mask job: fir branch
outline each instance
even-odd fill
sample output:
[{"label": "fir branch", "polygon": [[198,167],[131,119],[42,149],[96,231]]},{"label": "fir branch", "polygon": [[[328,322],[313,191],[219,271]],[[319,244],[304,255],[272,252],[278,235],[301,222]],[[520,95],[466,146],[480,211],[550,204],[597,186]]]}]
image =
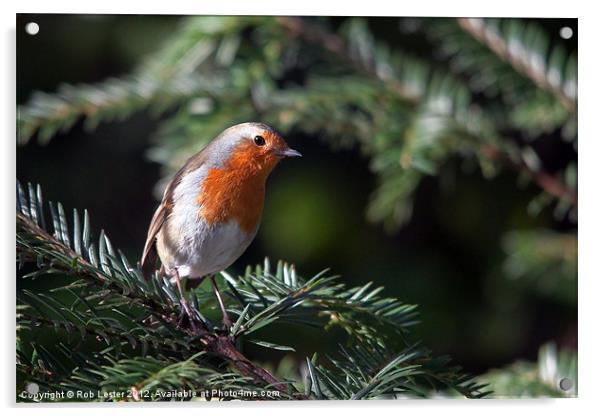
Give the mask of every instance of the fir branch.
[{"label": "fir branch", "polygon": [[[230,288],[230,296],[244,306],[230,333],[224,334],[201,314],[197,294],[207,296],[199,291],[193,294],[192,309],[200,324],[197,328],[178,318],[176,312],[181,300],[168,282],[156,277],[150,283],[141,278],[139,269],[133,269],[111,244],[105,234],[101,233],[97,253],[90,236],[90,222],[86,212],[83,227],[79,223],[79,214],[74,214],[74,234],[70,234],[62,204],[50,204],[53,236],[46,229],[41,190],[29,184],[27,195],[18,183],[17,190],[17,253],[20,264],[33,263],[37,269],[24,278],[55,274],[71,276],[78,280],[38,295],[24,289],[18,298],[23,305],[19,314],[19,331],[31,334],[40,330],[42,324],[68,336],[67,343],[47,347],[35,340],[30,347],[18,337],[18,367],[21,380],[30,380],[33,375],[50,391],[54,382],[69,387],[86,387],[100,382],[130,384],[134,399],[141,399],[141,388],[153,383],[169,388],[180,376],[182,385],[189,385],[191,375],[208,374],[216,385],[245,385],[253,389],[261,388],[276,389],[285,398],[340,398],[319,387],[329,384],[320,376],[322,366],[309,362],[312,384],[303,395],[288,381],[282,381],[243,355],[236,347],[236,340],[279,319],[299,323],[313,323],[310,316],[327,317],[327,325],[341,325],[359,345],[353,352],[345,352],[343,360],[330,361],[331,366],[346,374],[345,366],[358,365],[359,360],[382,363],[383,357],[392,357],[397,348],[393,338],[386,334],[391,330],[404,345],[405,350],[387,366],[394,374],[371,365],[356,368],[368,383],[352,386],[330,386],[335,390],[346,389],[349,398],[366,398],[381,394],[414,394],[433,380],[442,385],[451,387],[470,398],[481,395],[481,386],[465,384],[467,377],[441,366],[423,348],[411,347],[405,336],[408,327],[415,324],[414,306],[405,304],[395,299],[378,297],[381,288],[372,289],[370,284],[350,289],[321,273],[306,281],[289,266],[279,262],[275,275],[271,275],[269,262],[237,278],[223,274]],[[233,376],[215,369],[209,361],[197,359],[198,354],[232,366],[240,376]],[[79,350],[90,338],[108,345],[90,355]],[[124,368],[138,364],[154,371],[136,373],[136,382],[122,374]],[[157,358],[145,357],[149,341],[155,348]],[[276,349],[283,347],[260,341],[260,345]],[[135,357],[118,360],[127,352]],[[57,297],[57,293],[68,293],[70,298]],[[76,344],[72,342],[77,331],[80,335]]]},{"label": "fir branch", "polygon": [[325,270],[307,281],[297,276],[295,267],[279,262],[275,273],[271,272],[269,261],[266,258],[263,267],[257,266],[253,272],[250,267],[244,275],[237,279],[224,272],[222,274],[226,280],[230,289],[227,294],[238,302],[243,310],[230,309],[239,315],[239,320],[232,329],[232,336],[248,334],[268,324],[275,319],[284,322],[311,324],[320,323],[313,317],[320,316],[325,321],[319,324],[327,329],[338,326],[361,342],[383,346],[391,342],[386,331],[392,331],[396,339],[408,343],[406,338],[409,328],[417,323],[416,305],[408,305],[394,298],[384,298],[378,295],[384,287],[375,288],[369,283],[361,287],[346,288],[344,284],[336,283],[338,276],[327,276]]},{"label": "fir branch", "polygon": [[[229,361],[239,372],[268,387],[274,387],[288,396],[289,390],[287,385],[276,379],[270,372],[255,364],[247,358],[239,351],[236,348],[231,337],[227,336],[220,336],[210,335],[201,338],[201,343],[205,345],[206,349]],[[304,395],[294,394],[295,398],[304,399]]]},{"label": "fir branch", "polygon": [[[299,130],[323,136],[332,147],[357,146],[371,158],[371,168],[377,175],[379,184],[371,198],[367,212],[369,220],[383,222],[388,229],[397,229],[411,214],[413,193],[423,176],[435,174],[449,157],[455,154],[477,156],[485,177],[491,177],[501,166],[508,165],[523,177],[530,178],[547,194],[559,199],[556,212],[575,212],[577,188],[564,183],[561,179],[522,162],[512,163],[521,152],[533,152],[503,138],[501,132],[517,127],[530,137],[561,127],[566,138],[575,138],[576,118],[558,103],[554,95],[532,83],[477,39],[466,33],[454,22],[429,23],[426,27],[445,52],[454,55],[447,71],[439,68],[437,62],[413,58],[399,48],[392,48],[374,38],[363,19],[348,19],[337,33],[307,18],[283,17],[213,18],[213,17],[186,18],[181,29],[124,81],[123,89],[128,90],[128,80],[137,77],[151,80],[146,92],[164,88],[171,94],[179,75],[206,86],[199,89],[185,88],[181,97],[159,101],[169,105],[181,104],[177,113],[162,124],[156,137],[161,144],[150,151],[152,159],[164,165],[165,174],[170,173],[202,145],[198,139],[208,140],[228,125],[255,118],[272,122],[284,131]],[[521,28],[498,35],[511,51],[520,49],[533,58],[528,62],[546,76],[550,85],[570,90],[575,64],[560,47],[545,61],[541,44],[534,45]],[[68,124],[69,116],[44,121],[42,111],[39,125],[27,116],[29,109],[36,118],[35,101],[22,108],[23,137],[28,137],[40,126],[44,131],[42,139]],[[76,88],[66,102],[77,107],[79,96],[111,97],[117,91],[108,80],[106,85],[90,87]],[[503,90],[505,107],[498,108],[495,103],[475,102],[478,81]],[[306,66],[307,78],[301,86],[279,85],[288,70],[296,69],[295,65]],[[112,117],[119,109],[108,102],[106,112],[102,110],[88,119],[91,123]],[[154,97],[136,93],[141,105],[153,104]],[[239,40],[247,29],[253,32],[248,44]],[[463,65],[459,74],[454,73],[457,61]],[[299,65],[300,55],[312,65]],[[498,82],[500,70],[507,82]],[[471,47],[469,51],[462,50],[464,42]],[[46,105],[53,111],[62,105]],[[59,94],[50,100],[62,100]],[[482,151],[483,146],[495,150]]]},{"label": "fir branch", "polygon": [[[400,99],[415,105],[422,101],[428,100],[429,95],[437,95],[429,91],[409,87],[391,76],[391,70],[378,70],[378,61],[375,56],[361,60],[350,52],[350,48],[340,36],[329,32],[314,24],[310,23],[306,19],[291,17],[279,17],[278,21],[290,32],[291,36],[299,36],[329,51],[359,71],[383,82],[385,88],[394,92]],[[479,153],[493,161],[501,160],[520,173],[527,174],[540,188],[559,199],[568,201],[573,206],[577,206],[577,193],[561,180],[539,169],[534,169],[522,160],[516,162],[513,156],[504,149],[509,149],[509,143],[493,137],[496,133],[487,126],[482,132],[476,132],[477,136],[475,142],[486,142],[483,146],[486,150]],[[512,54],[508,59],[512,58],[511,62],[519,72],[526,70],[526,74],[534,77],[535,81],[540,87],[550,89],[555,94],[560,96],[564,104],[569,106],[570,111],[575,111],[576,103],[566,95],[564,88],[554,88],[545,72],[534,65],[528,66],[515,62],[520,58]],[[484,31],[488,30],[486,25],[477,19],[459,19],[460,23],[465,30],[472,30],[473,35],[479,35],[480,40],[495,43],[491,46],[498,54],[504,51],[510,53],[502,38],[498,35],[494,36],[490,33]],[[483,110],[476,110],[479,106],[474,103],[470,103],[472,110],[472,124],[475,120],[474,113],[483,113]],[[461,124],[468,122],[464,117],[460,117],[456,120],[460,129],[467,128]],[[367,49],[374,55],[378,50],[378,46],[372,45]],[[456,112],[445,116],[453,119],[459,117]],[[354,36],[359,37],[358,31],[354,31]],[[490,137],[478,137],[479,133]],[[403,154],[400,165],[404,166]],[[385,68],[385,64],[381,63],[381,68]],[[478,28],[481,32],[473,33]],[[412,160],[411,154],[407,160]],[[423,94],[416,94],[420,90]],[[520,59],[524,60],[521,54]],[[487,124],[487,120],[482,121]]]},{"label": "fir branch", "polygon": [[506,257],[503,264],[504,275],[520,288],[527,288],[540,296],[545,297],[564,304],[573,306],[577,305],[577,235],[573,232],[560,232],[544,229],[534,230],[516,230],[508,232],[504,236],[502,244]]},{"label": "fir branch", "polygon": [[166,79],[156,79],[142,75],[136,75],[121,79],[116,78],[92,85],[62,85],[53,95],[40,92],[34,94],[28,104],[18,109],[18,144],[26,144],[34,134],[38,133],[41,142],[46,143],[59,131],[68,131],[81,117],[85,118],[85,128],[92,131],[100,121],[109,121],[115,119],[123,120],[135,112],[149,108],[157,115],[177,104],[193,96],[214,93],[220,85],[217,79],[206,80],[187,75]]},{"label": "fir branch", "polygon": [[537,362],[519,360],[502,368],[491,370],[479,377],[479,381],[489,383],[494,390],[493,399],[527,397],[531,398],[544,397],[548,398],[577,397],[578,384],[577,352],[569,349],[558,349],[555,343],[546,343],[539,348]]},{"label": "fir branch", "polygon": [[343,39],[339,36],[333,33],[327,31],[303,18],[297,17],[276,17],[277,21],[288,31],[290,37],[301,37],[313,44],[318,45],[354,67],[362,73],[385,82],[400,98],[410,103],[417,104],[421,97],[398,81],[393,78],[385,71],[380,71],[369,62],[361,62],[355,57],[351,55],[348,47]]},{"label": "fir branch", "polygon": [[[172,311],[166,308],[156,299],[130,291],[128,287],[119,283],[118,279],[113,279],[90,261],[82,257],[62,241],[51,235],[23,213],[18,212],[16,216],[17,220],[17,241],[18,253],[22,255],[20,259],[23,262],[35,259],[40,264],[40,256],[47,256],[44,258],[51,262],[44,266],[46,270],[63,273],[86,280],[109,290],[127,297],[150,311],[161,314],[162,317],[167,317]],[[90,253],[94,252],[93,246]]]},{"label": "fir branch", "polygon": [[[55,236],[51,235],[38,224],[37,219],[41,217],[41,204],[37,204],[35,199],[28,204],[19,184],[17,197],[19,202],[17,217],[17,247],[21,262],[37,259],[37,264],[44,269],[63,273],[86,280],[114,293],[124,296],[145,309],[153,316],[171,326],[183,336],[195,337],[208,350],[231,362],[242,373],[253,377],[256,381],[266,385],[274,384],[279,390],[286,391],[286,386],[274,382],[277,380],[265,370],[258,367],[237,351],[233,343],[235,339],[208,332],[204,327],[195,332],[190,325],[184,326],[173,313],[175,305],[166,301],[171,298],[175,301],[177,295],[171,292],[171,296],[163,300],[159,293],[153,291],[151,286],[141,279],[139,270],[114,270],[109,267],[110,259],[100,251],[100,258],[96,259],[93,248],[87,252],[88,259],[79,255],[71,248],[64,216],[52,211],[52,218],[55,225]],[[113,252],[109,242],[106,252]],[[101,248],[105,237],[101,236]],[[34,198],[34,194],[29,195]]]},{"label": "fir branch", "polygon": [[[563,84],[557,82],[555,77],[551,76],[548,67],[538,58],[547,51],[537,51],[530,49],[535,45],[523,43],[520,47],[516,46],[519,40],[514,40],[514,47],[511,43],[513,39],[508,39],[499,31],[484,19],[470,18],[459,18],[458,23],[460,27],[480,42],[485,45],[502,60],[508,63],[518,72],[532,80],[537,86],[554,94],[569,112],[575,113],[577,105],[576,100],[576,79],[569,79]],[[522,35],[534,37],[533,32],[537,29],[524,27]],[[545,36],[538,30],[537,35],[540,37]],[[530,39],[533,43],[536,39]],[[575,70],[571,71],[576,74]]]},{"label": "fir branch", "polygon": [[[227,67],[231,62],[231,56],[236,50],[238,35],[231,32],[246,23],[237,18],[196,17],[187,19],[173,36],[155,53],[145,59],[130,75],[119,78],[110,78],[98,84],[68,85],[61,85],[55,94],[36,92],[26,104],[18,108],[18,140],[21,145],[27,143],[33,135],[37,133],[41,142],[46,143],[59,131],[65,131],[71,128],[76,121],[83,117],[87,129],[92,130],[102,121],[126,118],[135,112],[148,109],[157,115],[192,98],[200,96],[211,96],[225,87],[223,76],[218,73],[219,68]],[[210,60],[213,54],[214,74],[201,76],[195,72],[198,67]]]},{"label": "fir branch", "polygon": [[[306,391],[310,391],[324,399],[351,400],[413,397],[411,396],[428,397],[442,385],[469,398],[481,398],[491,393],[485,390],[485,384],[478,384],[469,377],[461,376],[457,368],[443,369],[448,361],[444,358],[432,358],[426,350],[415,345],[409,346],[399,353],[393,354],[385,348],[372,349],[359,344],[351,347],[340,347],[337,357],[329,357],[325,365],[317,365],[315,359],[307,361],[310,376],[306,382]],[[413,384],[407,380],[421,381]]]},{"label": "fir branch", "polygon": [[[200,352],[183,361],[161,360],[151,357],[126,359],[112,362],[101,367],[103,375],[98,384],[106,391],[131,391],[131,397],[134,401],[155,400],[169,400],[173,397],[177,400],[179,394],[189,393],[185,390],[204,393],[213,390],[237,390],[248,387],[253,380],[234,373],[221,373],[214,369],[199,365],[199,358],[203,358],[207,353]],[[182,399],[191,397],[187,394]],[[281,398],[289,398],[285,394]]]},{"label": "fir branch", "polygon": [[487,157],[494,160],[500,160],[510,166],[517,171],[527,174],[538,186],[549,194],[561,200],[569,202],[571,206],[576,208],[578,203],[577,192],[571,188],[561,179],[551,175],[541,169],[534,168],[522,158],[511,157],[511,156],[492,145],[483,145],[482,150]]}]

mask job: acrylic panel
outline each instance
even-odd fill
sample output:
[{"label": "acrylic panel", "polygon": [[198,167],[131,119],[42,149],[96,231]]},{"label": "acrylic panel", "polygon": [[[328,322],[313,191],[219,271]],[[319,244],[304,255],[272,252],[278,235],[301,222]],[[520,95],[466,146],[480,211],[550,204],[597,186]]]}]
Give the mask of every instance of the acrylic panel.
[{"label": "acrylic panel", "polygon": [[17,16],[17,309],[16,402],[104,402],[141,401],[420,399],[577,397],[577,19],[118,15],[21,14]]}]

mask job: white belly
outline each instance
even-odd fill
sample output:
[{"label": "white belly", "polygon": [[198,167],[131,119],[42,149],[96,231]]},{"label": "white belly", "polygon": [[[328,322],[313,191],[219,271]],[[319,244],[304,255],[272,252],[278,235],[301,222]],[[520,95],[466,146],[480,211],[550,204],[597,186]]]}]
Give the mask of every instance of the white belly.
[{"label": "white belly", "polygon": [[197,221],[194,217],[192,222],[189,217],[178,221],[178,217],[171,216],[169,224],[160,231],[157,241],[158,254],[170,275],[176,267],[181,277],[199,278],[208,275],[214,274],[228,268],[244,252],[254,238],[255,233],[250,234],[243,232],[235,221],[208,226],[202,218]]}]

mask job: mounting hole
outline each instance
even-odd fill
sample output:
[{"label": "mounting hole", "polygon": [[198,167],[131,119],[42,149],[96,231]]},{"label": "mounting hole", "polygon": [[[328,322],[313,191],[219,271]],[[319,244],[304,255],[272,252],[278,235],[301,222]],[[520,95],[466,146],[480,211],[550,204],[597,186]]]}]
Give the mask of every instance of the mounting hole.
[{"label": "mounting hole", "polygon": [[567,378],[562,378],[559,382],[559,388],[564,391],[568,391],[573,387],[573,383],[571,379]]},{"label": "mounting hole", "polygon": [[567,40],[573,37],[573,31],[571,27],[565,26],[560,29],[559,34],[561,38]]},{"label": "mounting hole", "polygon": [[34,395],[38,394],[40,389],[38,384],[31,382],[33,383],[28,383],[26,386],[26,392],[30,394],[30,395]]},{"label": "mounting hole", "polygon": [[32,36],[37,34],[38,33],[40,29],[38,24],[34,22],[30,22],[25,25],[25,30],[27,34],[32,35]]}]

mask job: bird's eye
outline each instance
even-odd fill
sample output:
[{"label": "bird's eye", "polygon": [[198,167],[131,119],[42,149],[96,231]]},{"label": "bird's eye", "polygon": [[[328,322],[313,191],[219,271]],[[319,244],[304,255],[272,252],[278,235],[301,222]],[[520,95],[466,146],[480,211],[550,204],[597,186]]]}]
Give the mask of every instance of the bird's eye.
[{"label": "bird's eye", "polygon": [[266,142],[265,141],[264,137],[258,135],[254,137],[254,143],[258,146],[264,146]]}]

